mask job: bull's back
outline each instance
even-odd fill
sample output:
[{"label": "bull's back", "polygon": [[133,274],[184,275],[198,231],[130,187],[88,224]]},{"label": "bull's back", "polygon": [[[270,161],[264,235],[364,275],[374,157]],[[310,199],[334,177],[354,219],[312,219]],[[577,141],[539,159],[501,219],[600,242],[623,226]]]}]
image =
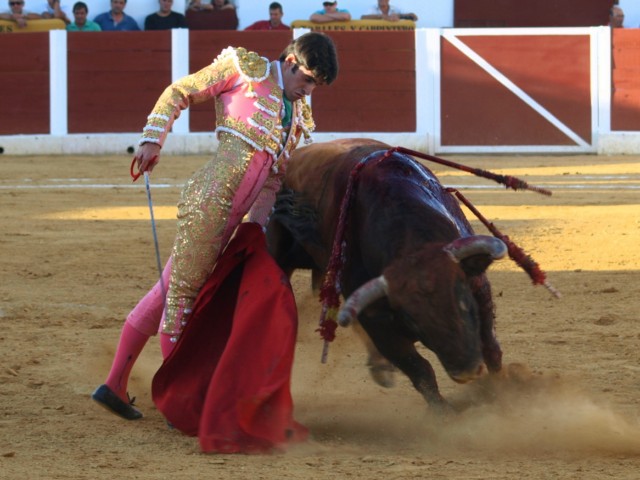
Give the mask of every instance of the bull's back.
[{"label": "bull's back", "polygon": [[322,194],[327,194],[328,185],[333,183],[336,179],[348,179],[348,175],[352,168],[369,152],[387,149],[391,147],[384,143],[369,139],[341,139],[328,142],[317,143],[295,150],[288,163],[285,179],[285,187],[303,194],[313,203],[319,205]]}]

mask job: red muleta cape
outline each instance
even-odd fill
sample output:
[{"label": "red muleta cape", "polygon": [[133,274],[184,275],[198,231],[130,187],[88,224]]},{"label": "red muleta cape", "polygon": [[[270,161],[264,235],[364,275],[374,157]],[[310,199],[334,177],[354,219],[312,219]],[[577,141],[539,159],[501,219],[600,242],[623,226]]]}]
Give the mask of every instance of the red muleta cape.
[{"label": "red muleta cape", "polygon": [[259,224],[244,223],[240,225],[209,279],[198,296],[191,316],[173,352],[165,361],[153,378],[152,393],[154,403],[173,426],[188,435],[198,436],[202,451],[226,453],[265,453],[280,449],[288,442],[305,440],[308,430],[293,419],[293,403],[290,391],[290,381],[297,330],[297,310],[289,281],[267,251],[265,237]]}]

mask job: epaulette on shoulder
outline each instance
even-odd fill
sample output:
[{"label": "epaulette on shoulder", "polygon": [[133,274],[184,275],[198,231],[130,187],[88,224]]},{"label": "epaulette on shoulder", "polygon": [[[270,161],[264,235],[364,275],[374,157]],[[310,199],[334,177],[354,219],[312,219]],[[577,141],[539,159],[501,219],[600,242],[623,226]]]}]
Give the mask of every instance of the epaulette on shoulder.
[{"label": "epaulette on shoulder", "polygon": [[236,66],[240,74],[247,80],[251,82],[260,82],[265,80],[269,75],[269,60],[252,51],[249,51],[242,47],[234,48],[234,58]]}]

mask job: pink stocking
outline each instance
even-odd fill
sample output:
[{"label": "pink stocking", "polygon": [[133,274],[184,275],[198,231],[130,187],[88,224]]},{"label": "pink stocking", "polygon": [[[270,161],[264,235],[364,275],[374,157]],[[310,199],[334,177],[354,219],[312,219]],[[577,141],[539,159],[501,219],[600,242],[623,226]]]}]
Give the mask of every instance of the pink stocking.
[{"label": "pink stocking", "polygon": [[165,265],[162,275],[162,282],[158,281],[154,286],[139,302],[129,314],[126,321],[139,331],[149,336],[155,335],[158,332],[162,317],[166,294],[166,290],[169,283],[171,267],[171,257]]},{"label": "pink stocking", "polygon": [[[129,314],[124,325],[110,372],[105,383],[112,390],[124,401],[128,403],[127,388],[129,377],[134,364],[147,342],[149,337],[157,333],[162,316],[165,293],[159,280]],[[171,263],[170,258],[163,271],[163,281],[165,289],[169,279]]]},{"label": "pink stocking", "polygon": [[147,341],[149,336],[140,332],[127,322],[125,322],[110,372],[105,383],[113,391],[125,402],[129,403],[127,396],[127,388],[129,376],[134,364]]}]

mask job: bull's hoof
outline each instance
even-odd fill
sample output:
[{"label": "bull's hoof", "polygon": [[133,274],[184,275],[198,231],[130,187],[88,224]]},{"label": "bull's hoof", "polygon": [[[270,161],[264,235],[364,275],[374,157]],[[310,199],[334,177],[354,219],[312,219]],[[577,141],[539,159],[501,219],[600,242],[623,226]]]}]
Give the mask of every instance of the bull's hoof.
[{"label": "bull's hoof", "polygon": [[441,398],[441,399],[429,401],[429,407],[432,412],[438,416],[443,417],[447,417],[454,414],[458,413],[458,409],[451,404],[445,400]]},{"label": "bull's hoof", "polygon": [[371,376],[376,383],[381,386],[385,388],[391,388],[395,386],[395,367],[390,364],[379,364],[377,365],[372,365],[369,367]]}]

